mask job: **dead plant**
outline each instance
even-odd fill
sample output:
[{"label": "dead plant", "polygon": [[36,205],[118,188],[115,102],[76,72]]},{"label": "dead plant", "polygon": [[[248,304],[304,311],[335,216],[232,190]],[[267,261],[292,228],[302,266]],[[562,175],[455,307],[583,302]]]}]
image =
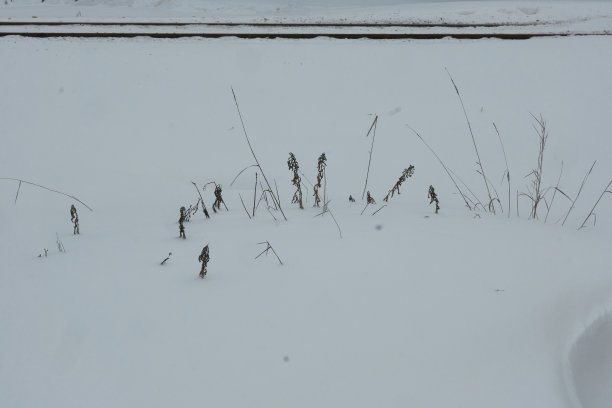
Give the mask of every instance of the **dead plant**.
[{"label": "dead plant", "polygon": [[452,169],[448,168],[437,154],[431,147],[422,137],[417,131],[412,128],[413,127],[408,126],[410,129],[421,141],[436,158],[443,168],[453,183],[455,187],[463,199],[465,204],[471,212],[474,208],[474,204],[472,200],[460,189],[455,179],[455,177],[461,181],[457,176],[453,177]]},{"label": "dead plant", "polygon": [[430,198],[430,204],[431,204],[435,202],[436,203],[435,214],[438,214],[439,209],[440,209],[439,205],[439,201],[435,192],[434,186],[430,185],[428,194],[428,198]]},{"label": "dead plant", "polygon": [[180,209],[179,227],[179,237],[185,239],[186,239],[184,224],[185,218],[186,210],[184,206],[183,205]]},{"label": "dead plant", "polygon": [[478,173],[482,175],[489,199],[489,211],[495,213],[494,203],[494,199],[491,194],[488,183],[484,168],[481,160],[479,152],[474,135],[461,94],[451,75],[449,71],[445,68],[455,90],[458,96],[468,127],[473,143],[474,148],[476,155],[478,165],[480,169]]},{"label": "dead plant", "polygon": [[77,211],[75,206],[71,205],[70,213],[71,217],[71,220],[73,224],[73,234],[80,234],[79,227],[79,220]]},{"label": "dead plant", "polygon": [[209,252],[209,248],[208,243],[203,249],[201,253],[198,258],[198,262],[202,263],[201,270],[199,274],[200,278],[205,278],[205,277],[207,273],[207,265],[210,259]]},{"label": "dead plant", "polygon": [[531,184],[528,189],[528,193],[522,193],[531,200],[531,210],[529,218],[532,219],[537,219],[537,212],[539,204],[544,198],[545,192],[542,186],[543,159],[546,142],[548,137],[548,133],[546,127],[546,123],[540,114],[540,118],[538,118],[532,114],[532,116],[536,122],[533,126],[537,134],[539,143],[538,156],[536,167],[528,176],[532,176]]},{"label": "dead plant", "polygon": [[22,183],[23,183],[44,189],[48,191],[63,195],[72,199],[80,203],[88,209],[88,210],[93,211],[92,208],[87,205],[76,197],[72,195],[67,194],[60,191],[43,186],[32,182],[20,179],[12,178],[0,177],[0,180],[5,180],[18,181],[19,184],[15,199],[15,204],[16,204]]},{"label": "dead plant", "polygon": [[198,211],[199,207],[200,199],[198,199],[195,205],[190,205],[186,210],[184,206],[180,208],[183,216],[184,214],[184,220],[185,222],[189,222],[192,215],[196,213]]},{"label": "dead plant", "polygon": [[258,245],[262,245],[265,244],[266,248],[254,258],[257,259],[262,255],[264,254],[268,255],[268,251],[272,251],[281,265],[283,265],[283,263],[278,255],[272,246],[269,242],[270,241],[266,241],[258,243]]},{"label": "dead plant", "polygon": [[314,206],[319,207],[321,200],[319,194],[319,190],[322,186],[322,183],[324,176],[326,164],[326,156],[323,152],[318,159],[317,170],[318,168],[317,179],[317,183],[313,186],[315,202]]},{"label": "dead plant", "polygon": [[172,254],[173,253],[169,252],[168,257],[165,258],[160,264],[160,265],[164,265],[170,258]]},{"label": "dead plant", "polygon": [[363,200],[367,187],[369,176],[370,169],[371,165],[372,156],[376,133],[377,123],[378,119],[378,115],[375,115],[375,117],[366,135],[367,138],[373,130],[373,136],[371,146],[371,148],[369,152],[369,159],[364,188],[362,195],[362,200]]},{"label": "dead plant", "polygon": [[604,189],[600,196],[587,216],[581,225],[578,229],[582,229],[591,216],[595,217],[594,218],[594,226],[596,221],[596,216],[594,212],[595,209],[598,204],[602,198],[606,193],[612,194],[612,190],[608,190],[612,184],[612,179]]},{"label": "dead plant", "polygon": [[404,170],[398,180],[392,188],[384,198],[383,201],[388,202],[389,196],[389,194],[392,198],[396,191],[400,195],[399,188],[403,182],[414,174],[414,167],[415,166],[411,165],[408,168],[404,169]]},{"label": "dead plant", "polygon": [[568,210],[562,223],[563,227],[569,215],[573,209],[575,205],[575,203],[578,199],[584,186],[590,175],[596,163],[596,161],[594,161],[594,162],[587,173],[586,174],[582,181],[577,194]]},{"label": "dead plant", "polygon": [[210,218],[210,217],[203,199],[199,189],[196,184],[196,183],[192,181],[191,183],[193,184],[199,194],[200,200],[202,203],[202,209],[204,214],[207,219]]},{"label": "dead plant", "polygon": [[289,158],[287,162],[289,171],[290,169],[293,173],[292,183],[296,188],[295,192],[292,199],[292,203],[298,203],[300,209],[304,209],[302,201],[301,179],[299,175],[299,165],[293,153],[289,152]]},{"label": "dead plant", "polygon": [[[256,156],[247,133],[246,130],[237,99],[236,95],[232,87],[231,89],[233,96],[242,127],[247,143],[255,161],[257,166],[262,174],[262,175],[269,190],[272,192],[272,188],[267,178],[259,161]],[[272,193],[273,200],[278,204],[279,209],[286,222],[287,219],[280,205],[280,199],[277,192],[276,196]]]},{"label": "dead plant", "polygon": [[370,191],[367,191],[367,198],[366,200],[367,204],[376,204],[376,203],[375,199],[371,196]]},{"label": "dead plant", "polygon": [[214,193],[215,197],[215,201],[213,204],[213,212],[217,212],[218,209],[219,211],[222,202],[227,211],[228,210],[223,199],[222,194],[222,186],[220,185],[215,184],[215,188]]}]

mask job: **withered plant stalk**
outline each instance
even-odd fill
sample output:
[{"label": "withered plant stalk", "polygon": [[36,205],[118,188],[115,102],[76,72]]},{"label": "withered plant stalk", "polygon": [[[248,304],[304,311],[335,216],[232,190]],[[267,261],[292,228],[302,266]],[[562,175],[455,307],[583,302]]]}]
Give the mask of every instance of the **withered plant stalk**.
[{"label": "withered plant stalk", "polygon": [[383,201],[388,202],[389,196],[393,197],[396,191],[397,192],[399,196],[400,193],[399,188],[403,182],[414,174],[414,167],[415,166],[411,165],[408,168],[404,169],[404,170],[398,180],[392,188],[384,198]]},{"label": "withered plant stalk", "polygon": [[[267,185],[269,190],[272,191],[271,186],[263,170],[261,165],[256,156],[245,128],[244,122],[242,117],[234,90],[231,88],[237,110],[241,123],[246,140],[250,150],[260,171],[262,172],[262,175]],[[280,200],[278,196],[275,197],[272,193],[273,200],[277,203],[280,210],[286,222],[287,221],[286,217],[280,206]]]},{"label": "withered plant stalk", "polygon": [[204,213],[206,218],[210,218],[209,214],[206,207],[205,202],[204,202],[201,194],[200,191],[195,182],[192,181],[192,183],[196,189],[200,197],[200,201],[202,202],[202,207],[203,213]]},{"label": "withered plant stalk", "polygon": [[270,241],[266,241],[258,243],[258,245],[262,245],[265,244],[266,248],[254,258],[257,259],[262,255],[265,253],[267,257],[269,251],[271,250],[276,257],[280,264],[281,265],[283,265],[283,263],[278,255],[272,246],[269,242]]},{"label": "withered plant stalk", "polygon": [[473,143],[477,159],[477,163],[480,168],[479,173],[483,176],[483,180],[486,188],[489,199],[489,211],[495,213],[494,200],[491,194],[482,162],[479,153],[474,134],[472,130],[471,124],[468,117],[460,92],[451,75],[449,71],[445,68],[449,77],[458,96],[468,127]]},{"label": "withered plant stalk", "polygon": [[71,220],[73,224],[73,234],[80,234],[79,227],[79,220],[77,211],[75,206],[71,205],[70,213],[71,217]]},{"label": "withered plant stalk", "polygon": [[318,168],[317,179],[317,183],[313,186],[315,202],[314,206],[319,207],[321,200],[319,194],[319,190],[322,186],[322,182],[324,177],[324,173],[326,165],[326,156],[323,152],[318,159],[317,170]]},{"label": "withered plant stalk", "polygon": [[294,154],[290,152],[289,154],[289,158],[287,162],[289,171],[290,169],[293,173],[292,183],[296,188],[295,192],[292,199],[292,203],[298,203],[300,209],[304,209],[302,201],[301,179],[299,175],[299,165],[296,158]]},{"label": "withered plant stalk", "polygon": [[210,259],[209,252],[209,248],[208,243],[203,249],[201,253],[198,258],[198,262],[202,263],[201,270],[199,274],[200,277],[203,278],[206,276],[207,272],[207,265]]},{"label": "withered plant stalk", "polygon": [[435,214],[438,214],[439,209],[440,209],[439,205],[439,201],[435,192],[434,186],[430,185],[428,194],[428,198],[430,198],[430,204],[431,204],[435,202],[436,203]]},{"label": "withered plant stalk", "polygon": [[184,206],[183,205],[180,209],[179,227],[179,237],[185,239],[186,239],[184,224],[184,223],[186,216],[186,210]]},{"label": "withered plant stalk", "polygon": [[369,177],[369,173],[370,169],[375,139],[378,116],[379,115],[376,115],[370,127],[366,136],[367,137],[369,137],[369,135],[373,130],[373,136],[372,141],[371,148],[369,152],[369,159],[364,188],[362,195],[362,199],[363,201],[364,197],[367,187]]},{"label": "withered plant stalk", "polygon": [[160,264],[160,265],[164,265],[170,258],[172,254],[170,251],[168,255]]},{"label": "withered plant stalk", "polygon": [[596,218],[594,211],[596,207],[602,198],[606,193],[611,194],[612,194],[612,190],[608,190],[612,184],[612,179],[604,189],[600,196],[587,216],[579,228],[578,227],[579,230],[583,228],[590,217],[593,216]]},{"label": "withered plant stalk", "polygon": [[421,136],[417,131],[410,127],[409,128],[421,141],[436,158],[443,168],[453,183],[455,187],[463,199],[465,204],[471,212],[473,208],[469,201],[471,201],[467,197],[459,187],[449,168],[447,167],[437,154],[430,146]]},{"label": "withered plant stalk", "polygon": [[213,204],[213,212],[217,212],[218,209],[219,211],[222,202],[227,211],[228,209],[223,199],[222,194],[222,186],[215,183],[215,188],[214,193],[215,197],[215,201]]}]

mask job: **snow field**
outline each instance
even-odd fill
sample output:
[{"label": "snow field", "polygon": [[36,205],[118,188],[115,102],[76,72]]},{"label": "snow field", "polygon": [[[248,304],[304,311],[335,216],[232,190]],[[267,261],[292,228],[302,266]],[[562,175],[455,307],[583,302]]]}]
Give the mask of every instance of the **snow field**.
[{"label": "snow field", "polygon": [[[0,67],[1,120],[0,176],[19,177],[73,194],[95,209],[92,213],[78,205],[82,235],[73,237],[69,220],[70,199],[24,185],[15,206],[16,182],[0,182],[0,256],[2,260],[0,294],[0,406],[156,406],[205,404],[216,406],[367,406],[572,407],[572,396],[565,383],[568,368],[576,380],[576,392],[585,408],[599,406],[581,394],[590,383],[594,357],[568,353],[593,310],[609,303],[612,287],[609,268],[612,209],[610,199],[600,202],[596,227],[575,232],[611,175],[612,144],[606,136],[612,59],[601,51],[610,48],[608,37],[499,41],[244,41],[235,39],[160,41],[143,38],[127,41],[99,40],[31,40],[12,37],[0,39]],[[506,210],[507,186],[499,184],[505,165],[491,122],[496,122],[504,140],[512,176],[512,216],[467,212],[439,164],[405,125],[413,126],[480,197],[484,195],[465,121],[444,67],[452,74],[462,93],[486,169]],[[515,217],[516,189],[523,191],[538,154],[530,112],[545,117],[550,133],[544,168],[545,185],[556,183],[561,159],[565,164],[562,185],[572,196],[593,160],[598,162],[565,227],[553,223],[567,212],[568,203],[557,197],[548,223],[526,221],[527,205],[522,201],[521,218]],[[239,192],[250,209],[254,176],[252,168],[229,187],[237,171],[252,163],[229,88],[235,89],[251,140],[268,178],[276,180],[289,222],[276,222],[261,207],[253,221],[248,219],[238,199]],[[291,150],[308,178],[314,182],[317,155],[326,152],[329,204],[344,232],[341,240],[330,216],[317,217],[310,198],[303,212],[290,205],[292,190],[286,160]],[[201,185],[213,179],[222,184],[229,209],[205,221],[200,213],[186,224],[187,241],[178,239],[178,207],[196,202],[192,180]],[[407,165],[415,164],[415,174],[376,216],[362,215],[363,203],[348,204],[348,194],[360,199],[371,140],[364,137],[375,113],[380,115],[368,187],[379,203]],[[207,279],[199,280],[197,256],[207,242],[212,253]],[[264,239],[270,241],[286,265],[280,266],[272,255],[254,260]],[[441,214],[435,216],[426,196],[431,183],[440,197]],[[56,231],[66,246],[66,255],[54,250]],[[601,349],[578,340],[575,349],[596,352]],[[209,186],[204,195],[210,211],[213,193]],[[36,258],[44,247],[51,250],[48,258]],[[173,256],[163,267],[158,264],[172,250]],[[596,379],[605,384],[609,370]]]}]

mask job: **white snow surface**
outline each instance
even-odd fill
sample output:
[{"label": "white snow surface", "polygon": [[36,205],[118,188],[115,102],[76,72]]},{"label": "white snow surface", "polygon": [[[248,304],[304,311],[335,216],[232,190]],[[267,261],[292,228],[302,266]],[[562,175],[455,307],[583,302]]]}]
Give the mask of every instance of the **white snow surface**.
[{"label": "white snow surface", "polygon": [[[0,38],[0,177],[20,178],[75,196],[93,208],[92,212],[72,199],[29,185],[14,182],[0,179],[0,407],[214,406],[223,407],[609,407],[612,376],[610,306],[612,302],[612,196],[606,194],[584,230],[577,230],[612,176],[609,114],[612,110],[612,38],[604,36],[500,41],[427,40],[423,41],[181,39],[52,39]],[[528,220],[528,199],[521,197],[518,217],[516,192],[526,192],[537,157],[538,143],[531,114],[545,118],[550,133],[544,159],[543,185],[555,186],[563,160],[562,191],[574,198],[591,163],[598,161],[563,227],[570,202],[558,192],[548,217],[542,204],[538,220]],[[445,67],[459,87],[490,183],[498,192],[504,212],[468,211],[440,164],[407,126],[414,127],[481,200],[488,202],[462,109]],[[253,163],[230,88],[235,90],[252,145],[271,184],[276,181],[287,221],[261,204],[253,220],[246,216],[238,194],[251,211],[256,168],[249,168],[230,186],[238,171]],[[203,191],[212,219],[197,213],[186,226],[187,240],[178,239],[178,208],[198,200],[192,181],[200,187],[213,180],[221,184],[229,210],[212,214],[212,186]],[[326,193],[343,237],[329,215],[313,207],[311,185],[321,151],[328,157]],[[303,172],[305,210],[291,203],[293,189],[286,159],[293,151]],[[375,114],[379,115],[368,186],[378,203],[365,209],[361,199],[373,135],[365,137]],[[416,172],[378,214],[383,197],[410,163]],[[208,243],[211,257],[206,279],[199,279],[197,256]],[[512,177],[509,205],[504,159],[493,121],[502,135]],[[68,213],[71,203],[78,208],[82,234],[74,236]],[[284,262],[283,266],[271,255],[254,259],[267,239]],[[442,208],[437,216],[427,198],[428,185],[434,185]],[[56,232],[68,251],[60,254],[56,247]]]}]

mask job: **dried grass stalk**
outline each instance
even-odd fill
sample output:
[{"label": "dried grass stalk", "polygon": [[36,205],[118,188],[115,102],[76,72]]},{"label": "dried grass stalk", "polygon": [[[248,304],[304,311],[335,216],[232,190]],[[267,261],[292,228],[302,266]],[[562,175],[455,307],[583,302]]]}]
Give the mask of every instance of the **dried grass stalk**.
[{"label": "dried grass stalk", "polygon": [[209,248],[208,243],[203,249],[201,253],[198,258],[198,262],[202,263],[201,270],[199,274],[200,278],[205,278],[205,277],[207,273],[207,265],[210,259],[209,252]]},{"label": "dried grass stalk", "polygon": [[389,196],[390,194],[392,198],[396,191],[400,195],[399,188],[403,182],[414,174],[414,167],[415,166],[411,165],[408,168],[404,169],[404,170],[398,180],[392,188],[388,193],[383,200],[383,201],[388,202]]},{"label": "dried grass stalk", "polygon": [[428,194],[428,198],[430,198],[430,204],[434,203],[435,202],[436,203],[435,214],[438,214],[440,208],[439,205],[439,201],[435,192],[434,186],[430,185]]},{"label": "dried grass stalk", "polygon": [[298,203],[300,209],[304,209],[302,200],[301,179],[299,175],[299,165],[296,158],[294,154],[290,152],[289,154],[289,158],[287,162],[289,171],[290,169],[293,173],[292,183],[296,188],[295,192],[292,199],[292,203]]},{"label": "dried grass stalk", "polygon": [[317,179],[317,183],[313,186],[315,202],[314,206],[319,207],[321,200],[319,194],[319,190],[322,186],[322,183],[324,176],[326,164],[326,156],[323,152],[318,159],[317,170],[318,168]]}]

